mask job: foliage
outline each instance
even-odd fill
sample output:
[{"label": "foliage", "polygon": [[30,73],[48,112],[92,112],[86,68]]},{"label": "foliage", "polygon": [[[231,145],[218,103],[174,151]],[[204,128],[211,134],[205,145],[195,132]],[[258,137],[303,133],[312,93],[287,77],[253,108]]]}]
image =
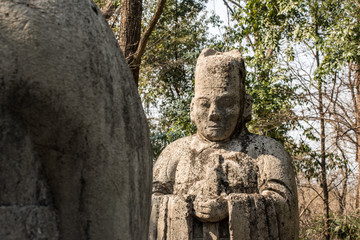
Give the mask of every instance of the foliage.
[{"label": "foliage", "polygon": [[[210,41],[207,33],[208,25],[211,20],[206,18],[204,0],[169,0],[157,27],[153,33],[149,41],[149,47],[143,58],[141,68],[139,88],[144,104],[147,109],[157,109],[151,114],[156,115],[151,121],[152,141],[155,158],[166,145],[180,137],[193,134],[196,128],[190,123],[189,110],[190,102],[193,95],[193,87],[194,73],[197,56],[200,52]],[[151,9],[155,1],[149,1],[147,9]]]},{"label": "foliage", "polygon": [[[314,94],[320,83],[324,86],[333,80],[334,73],[343,67],[346,62],[359,60],[359,26],[355,17],[359,10],[354,1],[324,0],[275,0],[251,0],[242,2],[233,8],[233,19],[236,23],[234,27],[228,29],[228,33],[231,37],[233,46],[237,44],[241,47],[246,59],[248,73],[247,82],[247,90],[254,98],[253,119],[248,126],[251,131],[270,136],[282,142],[293,156],[299,155],[303,162],[297,164],[300,171],[307,171],[309,177],[319,178],[319,154],[316,148],[310,148],[309,143],[317,142],[320,138],[315,125],[308,125],[298,121],[298,115],[293,112],[294,107],[300,105],[308,105],[314,114],[318,114],[319,104],[325,106],[325,103],[316,103],[310,94]],[[312,56],[316,66],[309,66],[306,73],[300,66],[296,66],[292,63],[304,61],[296,52],[302,45]],[[339,157],[332,154],[327,154],[328,163],[327,170],[343,166]],[[302,139],[298,139],[298,144],[294,144],[294,140],[288,135],[293,130],[302,131]],[[303,119],[309,116],[299,116]],[[308,89],[312,87],[312,93]]]},{"label": "foliage", "polygon": [[331,219],[331,234],[338,239],[356,240],[360,240],[360,215],[355,213],[336,218]]},{"label": "foliage", "polygon": [[[343,216],[339,216],[331,215],[330,222],[330,229],[331,239],[360,240],[360,214],[356,212],[355,213],[351,213]],[[322,234],[325,230],[325,221],[323,216],[316,216],[311,222],[311,227],[305,228],[300,229],[300,239],[307,240],[320,239]]]},{"label": "foliage", "polygon": [[[327,180],[328,173],[337,169],[348,169],[347,157],[334,149],[325,148],[330,145],[330,123],[325,120],[336,121],[330,109],[336,109],[339,103],[335,100],[339,94],[339,89],[333,84],[337,79],[337,73],[350,61],[359,62],[359,28],[358,23],[359,9],[355,1],[323,0],[249,0],[237,3],[232,10],[235,27],[228,29],[228,33],[233,38],[232,43],[242,47],[242,51],[245,55],[249,73],[247,80],[248,91],[254,97],[253,120],[249,126],[251,130],[275,138],[287,146],[287,150],[296,158],[295,165],[298,171],[304,173],[308,180],[315,179],[322,189],[321,196],[325,208],[324,235],[328,240],[330,232],[329,204],[329,190]],[[302,133],[296,144],[289,134],[292,129]],[[298,117],[292,110],[300,104],[309,109],[305,112],[298,112]],[[339,148],[338,137],[333,144]],[[300,49],[307,50],[298,54]],[[301,59],[306,55],[307,59]]]},{"label": "foliage", "polygon": [[353,62],[360,63],[360,34],[359,36],[360,29],[359,18],[360,8],[355,1],[347,0],[343,1],[337,0],[324,1],[323,5],[326,10],[323,18],[327,20],[326,30],[324,28],[324,39],[319,43],[320,47],[324,54],[324,59],[319,74],[325,74],[330,71],[333,72],[343,67],[347,63],[352,61]]},{"label": "foliage", "polygon": [[[347,178],[349,171],[349,154],[339,147],[339,136],[332,140],[336,126],[340,125],[342,137],[355,129],[354,126],[346,126],[333,117],[337,105],[344,113],[356,107],[350,104],[339,106],[340,85],[347,86],[351,91],[355,91],[351,84],[339,82],[339,74],[347,64],[360,63],[360,8],[357,1],[349,0],[251,0],[227,1],[232,8],[233,26],[225,28],[225,39],[210,38],[207,32],[210,23],[219,26],[219,18],[214,15],[209,18],[204,14],[206,0],[168,0],[162,16],[149,41],[147,49],[142,60],[139,89],[148,116],[155,159],[165,146],[179,138],[196,132],[195,126],[190,123],[189,114],[189,107],[193,92],[194,71],[197,56],[203,48],[209,46],[220,51],[227,51],[239,47],[244,56],[247,70],[246,91],[253,96],[253,110],[252,121],[247,125],[250,131],[275,138],[283,144],[295,160],[294,164],[298,173],[302,173],[306,177],[301,181],[313,184],[312,188],[321,203],[315,207],[322,210],[325,202],[321,191],[322,171],[338,173],[347,172],[342,176],[332,175],[330,193],[334,187],[339,188],[346,198],[346,180],[338,180],[342,177]],[[358,213],[327,217],[320,215],[311,215],[310,224],[301,228],[301,239],[319,239],[328,229],[333,239],[360,239],[360,218]],[[322,165],[322,154],[319,150],[321,135],[318,122],[326,117],[326,144],[336,145],[325,152],[326,166]],[[143,25],[146,26],[156,6],[156,0],[144,1]],[[119,29],[117,14],[109,21],[116,36]],[[325,100],[322,105],[325,117],[320,117],[319,95],[323,96]],[[312,201],[310,197],[304,204],[306,210]],[[98,6],[104,6],[105,0],[97,0]],[[300,137],[292,138],[293,131],[300,133]],[[355,143],[347,141],[343,145],[352,147]],[[347,122],[353,122],[351,113]],[[115,1],[116,9],[119,5],[119,1]],[[338,116],[342,120],[345,116]]]},{"label": "foliage", "polygon": [[282,39],[284,34],[288,29],[287,15],[290,15],[295,8],[291,8],[288,12],[280,12],[282,1],[267,1],[252,0],[244,2],[240,1],[241,6],[232,8],[234,26],[227,28],[226,34],[228,38],[227,46],[223,44],[215,46],[218,50],[227,50],[234,47],[240,47],[245,59],[247,71],[246,85],[248,94],[252,95],[253,101],[252,121],[248,125],[249,131],[271,137],[276,139],[286,146],[287,150],[291,152],[295,152],[297,147],[289,133],[298,127],[295,114],[292,110],[298,102],[296,91],[298,87],[294,82],[294,78],[289,72],[287,67],[283,62],[283,57],[281,54],[284,46]]},{"label": "foliage", "polygon": [[[162,121],[157,124],[159,125],[152,126],[151,130],[151,140],[153,148],[153,153],[156,158],[160,153],[161,153],[162,149],[170,143],[182,137],[187,136],[194,134],[196,130],[195,125],[191,124],[190,119],[189,110],[190,102],[192,97],[187,97],[185,98],[180,98],[176,100],[169,103],[164,110],[162,114]],[[169,127],[166,125],[163,128],[162,125],[169,123]]]}]

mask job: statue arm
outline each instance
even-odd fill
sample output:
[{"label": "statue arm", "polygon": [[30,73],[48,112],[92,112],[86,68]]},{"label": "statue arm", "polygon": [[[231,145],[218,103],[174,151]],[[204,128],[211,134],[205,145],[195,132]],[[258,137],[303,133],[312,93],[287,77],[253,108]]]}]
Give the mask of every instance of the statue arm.
[{"label": "statue arm", "polygon": [[186,157],[189,152],[192,136],[189,137],[181,138],[167,146],[161,153],[154,165],[153,172],[153,194],[172,194],[175,181],[175,177],[176,171],[178,164],[181,159]]},{"label": "statue arm", "polygon": [[230,194],[228,203],[229,205],[229,219],[231,223],[236,226],[230,234],[236,239],[246,239],[250,236],[258,235],[265,236],[265,239],[298,239],[298,219],[297,192],[294,173],[290,158],[282,146],[274,140],[265,138],[264,144],[266,148],[257,158],[257,164],[259,168],[258,185],[259,192],[254,194],[238,193]]},{"label": "statue arm", "polygon": [[175,177],[175,173],[178,160],[173,158],[172,153],[172,147],[170,143],[162,152],[154,164],[153,173],[152,201],[152,205],[149,229],[149,240],[156,240],[166,236],[166,228],[163,223],[166,221],[166,214],[168,211],[168,204],[169,198],[173,192],[173,188]]},{"label": "statue arm", "polygon": [[259,193],[270,200],[267,201],[272,201],[275,208],[278,225],[278,230],[280,239],[284,239],[286,235],[292,239],[298,239],[298,208],[297,189],[295,181],[295,173],[291,161],[291,159],[281,144],[270,138],[271,141],[265,153],[258,158],[258,163],[260,175],[259,178]]},{"label": "statue arm", "polygon": [[[187,138],[185,138],[174,142],[164,149],[155,163],[153,171],[153,184],[152,205],[149,232],[149,240],[166,239],[186,239],[184,236],[188,236],[188,231],[190,231],[187,226],[187,221],[189,221],[189,208],[188,204],[182,196],[173,195],[173,191],[175,180],[175,175],[177,166],[181,158],[188,150],[183,148],[189,146]],[[179,229],[184,230],[176,236],[170,236],[167,229],[176,224]],[[172,221],[168,223],[168,215],[173,216]],[[179,213],[182,216],[178,216]]]},{"label": "statue arm", "polygon": [[278,195],[286,199],[297,198],[297,192],[295,181],[295,176],[293,167],[289,156],[281,144],[272,139],[266,138],[267,142],[266,149],[264,153],[257,157],[257,164],[259,168],[259,175],[258,184],[260,193],[266,195],[270,193]]},{"label": "statue arm", "polygon": [[161,153],[154,166],[153,175],[153,194],[172,194],[173,192],[173,187],[174,185],[176,168],[179,161],[179,160],[174,154],[173,148],[170,144],[168,147],[164,149],[162,153]]}]

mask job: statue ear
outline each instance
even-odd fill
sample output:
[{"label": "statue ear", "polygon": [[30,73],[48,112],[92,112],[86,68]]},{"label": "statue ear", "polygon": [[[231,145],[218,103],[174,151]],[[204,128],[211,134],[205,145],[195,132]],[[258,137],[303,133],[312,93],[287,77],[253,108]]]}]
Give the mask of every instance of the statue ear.
[{"label": "statue ear", "polygon": [[243,119],[245,123],[251,121],[251,117],[252,103],[252,96],[248,94],[245,95],[244,110],[243,115]]},{"label": "statue ear", "polygon": [[194,107],[195,101],[193,98],[190,105],[190,119],[193,124],[195,124],[195,118]]}]

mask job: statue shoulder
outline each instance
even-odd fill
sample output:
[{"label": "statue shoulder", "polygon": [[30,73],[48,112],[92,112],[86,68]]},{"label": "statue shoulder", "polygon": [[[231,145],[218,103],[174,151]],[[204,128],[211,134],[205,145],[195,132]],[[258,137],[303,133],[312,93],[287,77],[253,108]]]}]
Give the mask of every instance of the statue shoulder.
[{"label": "statue shoulder", "polygon": [[177,140],[168,145],[161,153],[155,163],[155,167],[157,165],[163,165],[171,162],[178,161],[184,154],[186,152],[190,151],[190,147],[193,136],[187,136],[189,137],[184,137]]},{"label": "statue shoulder", "polygon": [[190,150],[191,142],[194,136],[189,136],[177,140],[167,146],[161,153],[154,165],[153,172],[153,185],[161,185],[165,186],[165,184],[171,193],[171,187],[173,184],[175,177],[176,170],[178,163]]},{"label": "statue shoulder", "polygon": [[272,138],[261,135],[253,134],[249,134],[246,138],[246,152],[251,156],[255,158],[259,157],[261,155],[271,155],[282,160],[287,162],[290,161],[290,157],[284,148],[279,142]]},{"label": "statue shoulder", "polygon": [[[278,192],[282,192],[288,196],[296,196],[295,172],[292,165],[292,161],[289,155],[284,148],[279,142],[274,139],[264,136],[253,134],[248,138],[250,143],[247,150],[253,155],[256,155],[257,163],[260,173],[261,178],[267,183],[261,188],[265,188],[271,186],[270,188],[278,189]],[[281,184],[284,187],[280,187]]]}]

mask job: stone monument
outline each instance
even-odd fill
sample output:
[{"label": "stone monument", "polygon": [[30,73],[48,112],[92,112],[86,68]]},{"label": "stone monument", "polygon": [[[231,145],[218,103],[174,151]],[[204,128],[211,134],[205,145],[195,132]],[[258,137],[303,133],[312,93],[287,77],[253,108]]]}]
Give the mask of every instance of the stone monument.
[{"label": "stone monument", "polygon": [[191,120],[197,127],[197,134],[177,140],[164,149],[155,164],[153,172],[153,185],[152,208],[150,223],[150,239],[183,240],[187,239],[198,240],[223,240],[228,239],[237,240],[284,239],[291,240],[298,239],[298,221],[297,192],[293,168],[289,156],[278,142],[270,138],[249,133],[245,125],[251,118],[251,97],[245,94],[245,68],[240,52],[236,50],[224,53],[217,52],[211,49],[204,49],[198,58],[195,75],[195,96],[191,104]]},{"label": "stone monument", "polygon": [[2,0],[0,4],[0,240],[62,239],[67,240],[103,239],[110,240],[128,239],[139,240],[148,238],[148,226],[150,214],[152,157],[148,129],[138,93],[131,73],[113,34],[99,10],[91,0],[72,1],[64,0]]}]

